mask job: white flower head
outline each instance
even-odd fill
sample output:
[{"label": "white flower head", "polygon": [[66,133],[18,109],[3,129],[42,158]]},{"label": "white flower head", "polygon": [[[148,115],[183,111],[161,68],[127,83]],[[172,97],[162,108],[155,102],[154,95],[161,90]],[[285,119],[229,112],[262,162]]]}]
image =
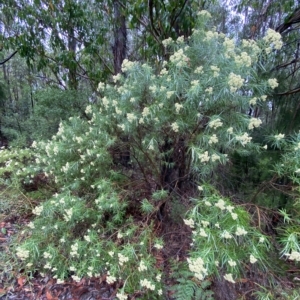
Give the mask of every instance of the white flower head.
[{"label": "white flower head", "polygon": [[250,263],[253,264],[257,262],[257,260],[251,253],[250,258]]},{"label": "white flower head", "polygon": [[194,273],[195,277],[200,280],[203,280],[207,274],[207,269],[205,268],[203,259],[200,257],[199,257],[195,259],[189,258],[187,260],[189,267],[190,271]]},{"label": "white flower head", "polygon": [[199,235],[203,237],[208,237],[208,236],[204,229],[202,228],[200,228]]},{"label": "white flower head", "polygon": [[228,261],[228,264],[232,267],[234,267],[238,264],[236,262],[231,259]]},{"label": "white flower head", "polygon": [[183,219],[183,220],[185,224],[186,225],[190,227],[190,228],[194,228],[195,227],[194,220],[192,219]]},{"label": "white flower head", "polygon": [[242,227],[238,226],[235,233],[238,237],[239,236],[246,235],[248,232]]},{"label": "white flower head", "polygon": [[245,80],[239,75],[232,73],[230,73],[228,81],[229,87],[230,85],[230,90],[231,92],[235,92],[240,88],[243,86]]},{"label": "white flower head", "polygon": [[179,130],[179,125],[175,122],[171,124],[171,127],[174,132],[178,132]]},{"label": "white flower head", "polygon": [[271,88],[274,89],[279,85],[276,78],[272,78],[268,80],[268,83]]},{"label": "white flower head", "polygon": [[251,118],[248,126],[248,129],[251,130],[254,128],[259,127],[262,123],[262,121],[258,118]]},{"label": "white flower head", "polygon": [[226,208],[225,204],[226,206],[226,204],[224,200],[223,199],[219,199],[217,203],[215,203],[215,206],[222,210],[225,210]]},{"label": "white flower head", "polygon": [[227,274],[225,274],[224,277],[224,279],[232,283],[236,283],[235,282],[231,273]]},{"label": "white flower head", "polygon": [[285,136],[285,134],[280,134],[282,133],[279,134],[274,136],[276,140],[280,140],[284,138]]},{"label": "white flower head", "polygon": [[211,128],[216,129],[219,127],[220,127],[224,124],[223,123],[218,117],[217,119],[215,119],[209,122],[208,126]]},{"label": "white flower head", "polygon": [[218,143],[218,136],[217,138],[216,134],[213,134],[210,138],[208,142],[210,145],[213,144]]},{"label": "white flower head", "polygon": [[204,16],[210,18],[211,16],[211,14],[206,10],[202,10],[198,12],[197,15],[200,16]]}]

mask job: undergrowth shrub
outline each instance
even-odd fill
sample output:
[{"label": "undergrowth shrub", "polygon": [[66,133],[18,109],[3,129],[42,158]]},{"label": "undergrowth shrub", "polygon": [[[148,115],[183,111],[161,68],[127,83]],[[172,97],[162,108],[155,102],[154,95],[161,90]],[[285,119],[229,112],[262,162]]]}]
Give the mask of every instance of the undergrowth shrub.
[{"label": "undergrowth shrub", "polygon": [[[124,60],[121,73],[113,77],[113,84],[98,83],[99,99],[97,104],[87,106],[85,112],[87,118],[71,117],[67,122],[61,122],[57,133],[48,142],[33,142],[32,147],[36,160],[28,169],[31,177],[40,172],[55,182],[56,193],[33,209],[34,219],[23,232],[24,240],[16,249],[17,253],[27,271],[32,272],[36,270],[53,275],[60,282],[71,276],[77,282],[83,277],[105,276],[108,283],[116,283],[119,291],[116,297],[127,300],[127,295],[136,293],[144,299],[162,299],[164,291],[162,282],[164,269],[158,262],[165,242],[154,234],[153,227],[159,214],[163,215],[165,204],[175,198],[180,200],[186,190],[191,190],[190,209],[183,221],[191,228],[193,241],[189,257],[183,271],[185,281],[191,284],[189,297],[203,293],[207,299],[212,298],[210,293],[205,294],[206,286],[202,286],[201,281],[210,276],[217,275],[232,283],[237,282],[245,273],[245,266],[249,269],[266,271],[271,268],[268,262],[268,254],[272,249],[268,238],[253,226],[248,212],[241,206],[235,205],[232,200],[223,196],[213,185],[217,177],[217,167],[228,162],[230,154],[236,151],[245,155],[266,151],[264,145],[253,144],[251,135],[264,121],[248,115],[249,106],[268,109],[268,96],[278,84],[275,78],[266,78],[263,62],[272,49],[279,49],[281,39],[272,29],[262,41],[243,40],[240,46],[231,39],[209,27],[209,13],[202,10],[199,14],[198,26],[191,37],[185,41],[182,36],[175,41],[168,39],[163,42],[170,60],[161,62],[161,68],[157,70],[146,64]],[[192,284],[196,279],[200,283]]]}]

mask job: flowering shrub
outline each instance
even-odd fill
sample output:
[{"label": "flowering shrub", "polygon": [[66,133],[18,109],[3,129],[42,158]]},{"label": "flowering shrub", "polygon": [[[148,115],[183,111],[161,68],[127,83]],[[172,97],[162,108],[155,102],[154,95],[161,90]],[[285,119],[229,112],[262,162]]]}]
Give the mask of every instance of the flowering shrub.
[{"label": "flowering shrub", "polygon": [[224,279],[235,284],[235,278],[241,275],[243,271],[242,262],[249,265],[254,265],[262,270],[267,268],[267,254],[271,249],[271,245],[267,237],[250,225],[250,216],[243,208],[234,206],[230,200],[222,198],[215,193],[211,194],[211,186],[201,187],[203,196],[202,199],[194,199],[194,206],[188,215],[188,219],[184,220],[185,224],[191,228],[193,240],[191,254],[192,258],[188,259],[189,268],[199,280],[203,280],[208,274],[224,274]]},{"label": "flowering shrub", "polygon": [[[32,210],[36,217],[28,226],[26,239],[17,249],[17,254],[29,271],[37,269],[53,274],[60,282],[70,275],[77,282],[83,277],[93,277],[105,273],[107,283],[119,282],[118,299],[126,299],[126,295],[138,290],[154,299],[162,296],[161,270],[155,263],[155,256],[164,245],[159,238],[153,238],[152,226],[145,222],[138,226],[130,209],[132,206],[151,217],[163,208],[162,204],[171,199],[174,191],[179,195],[187,182],[201,185],[184,222],[192,229],[193,246],[187,264],[190,270],[199,281],[213,274],[223,274],[227,281],[234,283],[243,270],[242,263],[250,264],[266,270],[266,252],[270,250],[270,242],[256,229],[251,227],[249,215],[243,208],[234,206],[230,199],[226,199],[209,185],[209,178],[213,178],[216,167],[227,162],[232,151],[259,151],[260,147],[252,142],[251,133],[261,125],[263,120],[248,115],[249,106],[265,105],[269,93],[279,85],[275,78],[262,79],[259,74],[263,71],[260,61],[270,48],[279,49],[282,44],[279,36],[270,31],[262,41],[244,40],[237,46],[234,40],[205,26],[211,16],[203,10],[199,15],[198,26],[186,42],[181,36],[176,42],[169,39],[162,42],[170,59],[162,62],[159,71],[148,65],[124,60],[121,73],[113,77],[113,84],[99,83],[98,89],[102,96],[96,105],[87,105],[86,110],[87,120],[74,117],[60,125],[58,132],[50,141],[33,144],[36,166],[31,168],[32,173],[37,168],[54,181],[57,193]],[[128,188],[133,178],[147,186],[149,195],[143,199]],[[282,137],[278,135],[275,139],[278,144]]]}]

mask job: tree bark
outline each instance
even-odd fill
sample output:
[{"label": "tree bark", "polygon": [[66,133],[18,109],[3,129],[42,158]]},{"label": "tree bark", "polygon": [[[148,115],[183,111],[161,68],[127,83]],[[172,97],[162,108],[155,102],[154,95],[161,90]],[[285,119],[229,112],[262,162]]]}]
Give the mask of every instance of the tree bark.
[{"label": "tree bark", "polygon": [[121,72],[121,66],[123,61],[126,57],[127,47],[126,49],[127,37],[126,20],[124,15],[121,10],[121,5],[118,1],[114,1],[113,8],[114,6],[114,14],[116,23],[114,31],[114,43],[113,47],[114,67],[114,73],[117,74]]}]

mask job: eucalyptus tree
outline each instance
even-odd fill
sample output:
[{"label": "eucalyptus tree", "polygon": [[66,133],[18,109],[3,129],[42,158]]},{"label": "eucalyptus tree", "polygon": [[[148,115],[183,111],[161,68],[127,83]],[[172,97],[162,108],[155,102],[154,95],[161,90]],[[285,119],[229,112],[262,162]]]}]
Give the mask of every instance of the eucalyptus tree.
[{"label": "eucalyptus tree", "polygon": [[[54,78],[60,86],[77,90],[80,78],[84,78],[97,81],[107,75],[107,68],[105,68],[107,58],[102,58],[103,52],[98,49],[95,45],[100,45],[104,44],[107,30],[104,15],[103,3],[98,1],[86,2],[69,0],[65,1],[34,1],[12,0],[1,4],[1,8],[4,16],[8,19],[12,19],[15,23],[15,29],[13,33],[4,33],[1,37],[3,47],[12,49],[19,52],[21,56],[26,57],[28,64],[32,65],[35,64],[38,70],[44,69],[46,67],[50,69]],[[104,63],[101,63],[101,58]]]}]

